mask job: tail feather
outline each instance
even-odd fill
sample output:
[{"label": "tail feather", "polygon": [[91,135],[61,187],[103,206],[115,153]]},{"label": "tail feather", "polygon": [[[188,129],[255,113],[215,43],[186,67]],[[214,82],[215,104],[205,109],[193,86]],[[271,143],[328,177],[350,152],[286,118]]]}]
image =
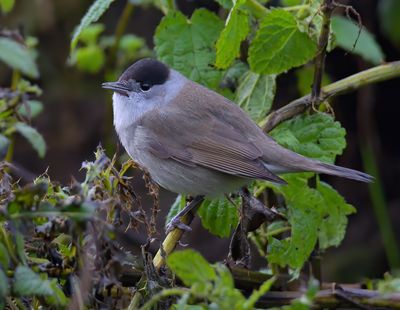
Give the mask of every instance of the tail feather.
[{"label": "tail feather", "polygon": [[316,170],[321,173],[342,177],[358,181],[370,183],[374,180],[374,177],[368,174],[355,170],[343,167],[325,163],[319,162]]}]

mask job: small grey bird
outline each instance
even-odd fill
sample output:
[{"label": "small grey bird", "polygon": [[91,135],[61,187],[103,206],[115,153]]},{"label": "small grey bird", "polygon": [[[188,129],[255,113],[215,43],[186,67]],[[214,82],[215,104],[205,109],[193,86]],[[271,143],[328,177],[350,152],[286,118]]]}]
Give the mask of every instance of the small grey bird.
[{"label": "small grey bird", "polygon": [[[142,59],[133,64],[122,74],[117,82],[102,83],[103,88],[114,90],[113,99],[114,124],[122,144],[130,156],[150,173],[153,180],[166,189],[176,193],[205,197],[214,197],[233,192],[255,179],[260,179],[279,184],[287,184],[278,174],[308,171],[338,176],[364,182],[373,181],[370,175],[354,170],[322,162],[304,157],[281,146],[262,131],[239,106],[217,93],[190,80],[161,62],[153,59]],[[174,225],[178,222],[176,217]]]}]

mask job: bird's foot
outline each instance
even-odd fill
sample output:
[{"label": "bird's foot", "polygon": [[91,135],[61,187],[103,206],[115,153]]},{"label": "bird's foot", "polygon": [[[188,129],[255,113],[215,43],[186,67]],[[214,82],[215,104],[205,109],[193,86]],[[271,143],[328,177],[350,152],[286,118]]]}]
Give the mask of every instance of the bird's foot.
[{"label": "bird's foot", "polygon": [[166,226],[166,234],[168,234],[173,230],[176,228],[182,230],[186,232],[189,232],[193,230],[187,225],[181,221],[181,217],[180,216],[176,216],[171,219],[171,220]]}]

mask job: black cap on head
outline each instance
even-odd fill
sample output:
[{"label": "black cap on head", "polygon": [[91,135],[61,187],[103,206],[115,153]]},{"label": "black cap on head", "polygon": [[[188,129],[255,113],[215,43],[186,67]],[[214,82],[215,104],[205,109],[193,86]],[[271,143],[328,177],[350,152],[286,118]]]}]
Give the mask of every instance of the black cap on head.
[{"label": "black cap on head", "polygon": [[136,62],[123,72],[118,81],[121,82],[132,80],[142,84],[142,83],[146,84],[150,86],[158,84],[163,84],[167,79],[169,75],[169,69],[166,65],[159,61],[154,59],[149,58],[145,58]]}]

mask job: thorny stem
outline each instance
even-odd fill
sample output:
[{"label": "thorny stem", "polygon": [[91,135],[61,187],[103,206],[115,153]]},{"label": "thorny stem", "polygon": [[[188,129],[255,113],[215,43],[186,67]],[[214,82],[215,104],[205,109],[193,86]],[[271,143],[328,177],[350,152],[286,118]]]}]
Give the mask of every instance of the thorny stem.
[{"label": "thorny stem", "polygon": [[[400,76],[400,61],[395,61],[372,68],[355,74],[326,86],[321,89],[320,100],[321,101],[355,90],[363,86],[395,78]],[[293,101],[278,110],[271,113],[266,119],[262,127],[265,132],[268,132],[282,122],[302,113],[312,104],[311,95],[309,94]]]}]

